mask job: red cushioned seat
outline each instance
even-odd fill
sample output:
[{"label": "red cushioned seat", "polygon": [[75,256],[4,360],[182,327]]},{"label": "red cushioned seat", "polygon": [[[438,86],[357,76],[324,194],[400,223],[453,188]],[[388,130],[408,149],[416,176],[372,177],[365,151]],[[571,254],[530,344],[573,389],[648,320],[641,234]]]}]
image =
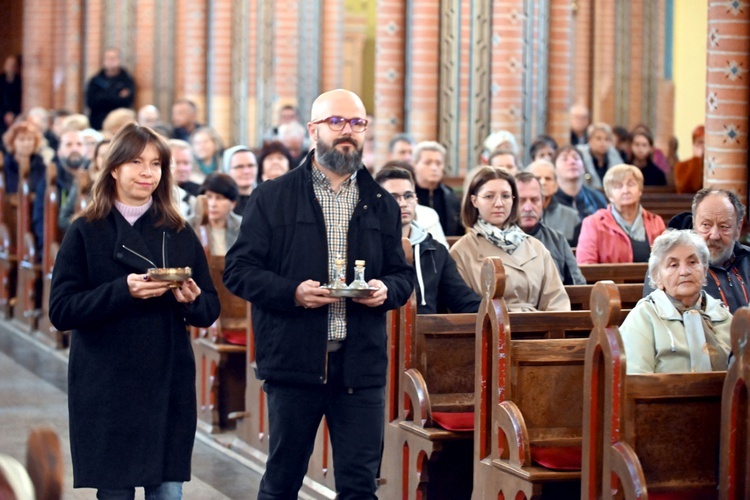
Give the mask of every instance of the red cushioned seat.
[{"label": "red cushioned seat", "polygon": [[567,471],[572,471],[581,470],[582,460],[582,446],[545,446],[531,445],[531,458],[534,463],[549,469]]},{"label": "red cushioned seat", "polygon": [[468,432],[474,430],[474,412],[433,412],[432,416],[434,423],[444,429],[457,432]]},{"label": "red cushioned seat", "polygon": [[718,490],[714,487],[705,487],[701,488],[688,490],[678,490],[649,492],[649,499],[656,500],[708,500],[718,498]]},{"label": "red cushioned seat", "polygon": [[243,328],[242,330],[223,330],[223,336],[225,341],[230,344],[239,345],[246,345],[246,332]]}]

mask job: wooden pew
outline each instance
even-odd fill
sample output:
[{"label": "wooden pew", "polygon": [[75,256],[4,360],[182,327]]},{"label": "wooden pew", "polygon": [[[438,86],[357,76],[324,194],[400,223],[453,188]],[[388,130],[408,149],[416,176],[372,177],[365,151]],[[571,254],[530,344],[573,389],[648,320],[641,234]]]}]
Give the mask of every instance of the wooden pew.
[{"label": "wooden pew", "polygon": [[[225,264],[224,256],[212,255],[210,249],[210,229],[208,225],[205,197],[201,196],[198,203],[202,208],[202,224],[196,229],[205,251],[213,283],[216,288],[221,306],[221,315],[209,328],[192,328],[193,345],[196,361],[197,374],[196,379],[196,392],[198,411],[198,427],[206,433],[216,433],[235,426],[235,421],[228,416],[244,412],[245,402],[244,396],[246,377],[245,354],[247,348],[244,344],[249,326],[246,310],[247,306],[246,302],[228,291],[223,283],[223,275]],[[242,337],[242,343],[237,343],[237,337]]]},{"label": "wooden pew", "polygon": [[616,287],[603,283],[592,301],[595,326],[589,339],[586,352],[582,485],[582,499],[609,498],[645,499],[650,497],[679,498],[716,498],[722,387],[727,372],[631,375],[626,374],[626,358],[619,330],[620,303]]},{"label": "wooden pew", "polygon": [[647,186],[644,190],[641,200],[641,204],[645,209],[662,217],[665,223],[678,214],[687,211],[691,211],[694,194],[677,194],[671,189],[652,186]]},{"label": "wooden pew", "polygon": [[54,430],[46,427],[31,429],[27,443],[27,460],[26,469],[34,486],[37,499],[48,500],[59,499],[63,497],[63,457],[59,438]]},{"label": "wooden pew", "polygon": [[750,435],[750,412],[748,406],[748,396],[750,392],[750,309],[744,306],[735,312],[731,328],[733,361],[728,370],[722,393],[720,465],[720,498],[738,500],[750,498],[750,444],[748,440]]},{"label": "wooden pew", "polygon": [[12,310],[15,300],[18,256],[16,252],[17,214],[17,193],[8,195],[5,191],[4,176],[0,169],[0,319],[8,319],[12,318]]},{"label": "wooden pew", "polygon": [[[467,379],[467,374],[474,374],[476,333],[482,325],[475,314],[434,315],[417,315],[415,299],[413,297],[403,310],[399,356],[392,358],[391,370],[398,361],[401,375],[398,386],[399,397],[395,397],[394,411],[387,415],[388,421],[385,432],[382,497],[387,498],[402,494],[412,498],[450,491],[450,495],[467,495],[471,488],[469,479],[464,480],[455,471],[454,464],[464,464],[469,450],[463,447],[471,437],[470,432],[457,432],[442,428],[436,423],[435,412],[441,418],[446,416],[441,413],[466,414],[474,405],[475,386]],[[526,339],[563,339],[571,337],[587,337],[592,327],[590,312],[586,311],[566,312],[538,312],[510,313],[504,324],[509,325],[515,337]],[[498,296],[492,301],[494,290],[486,289],[481,310],[487,310],[491,301],[496,309],[504,288],[500,286]],[[460,414],[459,418],[471,420],[470,416]],[[579,364],[582,372],[582,354]]]},{"label": "wooden pew", "polygon": [[48,177],[44,203],[44,243],[41,266],[42,278],[42,288],[41,307],[38,324],[38,328],[42,335],[56,348],[65,348],[69,346],[70,332],[61,332],[56,329],[49,319],[49,302],[53,268],[60,246],[58,226],[58,191],[55,180],[55,175],[50,180]]},{"label": "wooden pew", "polygon": [[[579,498],[580,444],[582,428],[583,393],[583,365],[586,339],[567,339],[525,340],[523,329],[517,328],[515,319],[529,313],[508,314],[504,302],[495,300],[492,304],[483,301],[477,323],[475,389],[474,477],[472,499],[497,498]],[[483,266],[482,275],[483,282],[500,289],[504,286],[502,265],[499,259],[487,258]],[[551,316],[579,315],[580,310],[569,313],[530,313],[539,316],[545,314]]]},{"label": "wooden pew", "polygon": [[599,281],[605,281],[609,280],[618,283],[638,283],[643,284],[648,268],[648,263],[627,263],[623,264],[586,264],[578,265],[588,284],[594,284]]},{"label": "wooden pew", "polygon": [[14,324],[23,331],[30,333],[36,330],[41,306],[41,266],[37,259],[36,240],[33,234],[31,225],[33,198],[27,179],[18,179],[18,199],[16,244],[17,249],[18,267],[16,298],[14,306],[13,317]]},{"label": "wooden pew", "polygon": [[[572,310],[576,311],[581,310],[590,311],[590,299],[594,285],[586,284],[588,285],[566,285],[565,290],[570,300]],[[616,284],[621,298],[623,308],[632,309],[638,301],[642,298],[643,290],[643,283],[638,283]]]}]

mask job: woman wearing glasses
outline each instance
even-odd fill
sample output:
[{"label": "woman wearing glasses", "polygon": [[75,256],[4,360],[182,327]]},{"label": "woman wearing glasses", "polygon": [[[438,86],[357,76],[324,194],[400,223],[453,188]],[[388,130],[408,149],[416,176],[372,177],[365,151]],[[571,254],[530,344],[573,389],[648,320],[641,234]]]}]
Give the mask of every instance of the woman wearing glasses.
[{"label": "woman wearing glasses", "polygon": [[[131,122],[115,134],[101,172],[94,185],[92,201],[66,232],[54,269],[50,301],[50,320],[61,331],[72,330],[69,366],[69,415],[74,487],[98,488],[97,499],[133,499],[135,487],[146,487],[146,499],[181,499],[182,482],[190,479],[191,455],[196,427],[195,363],[186,324],[208,327],[218,316],[220,308],[203,249],[193,231],[187,227],[173,200],[169,145],[152,130]],[[159,267],[191,267],[192,277],[177,284],[153,279],[146,270]]]},{"label": "woman wearing glasses", "polygon": [[454,244],[449,252],[456,262],[460,274],[471,288],[482,297],[483,293],[480,275],[484,257],[499,256],[504,264],[506,276],[504,297],[509,311],[570,311],[570,302],[549,251],[535,238],[527,236],[516,224],[518,208],[517,188],[513,176],[503,169],[487,166],[477,172],[464,195],[461,212],[463,224],[469,229],[467,234]]}]

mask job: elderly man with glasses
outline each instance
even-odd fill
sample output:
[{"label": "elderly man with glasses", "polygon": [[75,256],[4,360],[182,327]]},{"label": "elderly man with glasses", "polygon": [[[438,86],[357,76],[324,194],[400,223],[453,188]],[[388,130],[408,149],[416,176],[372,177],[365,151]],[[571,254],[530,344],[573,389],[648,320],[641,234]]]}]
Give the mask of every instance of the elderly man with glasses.
[{"label": "elderly man with glasses", "polygon": [[[367,123],[364,105],[358,95],[345,90],[334,90],[320,95],[313,104],[308,130],[314,146],[300,166],[281,177],[258,185],[246,208],[238,240],[226,256],[225,284],[231,292],[251,302],[258,376],[263,381],[268,403],[270,451],[258,499],[296,498],[306,472],[321,419],[325,416],[331,438],[336,489],[340,498],[376,499],[376,476],[379,465],[384,424],[384,390],[387,364],[385,312],[405,304],[413,288],[414,269],[406,262],[401,244],[401,224],[398,205],[390,194],[377,185],[362,164],[361,156]],[[355,261],[365,261],[364,278],[370,288],[362,298],[340,298],[340,290],[321,286],[338,281],[343,260],[346,284],[353,282]]]}]

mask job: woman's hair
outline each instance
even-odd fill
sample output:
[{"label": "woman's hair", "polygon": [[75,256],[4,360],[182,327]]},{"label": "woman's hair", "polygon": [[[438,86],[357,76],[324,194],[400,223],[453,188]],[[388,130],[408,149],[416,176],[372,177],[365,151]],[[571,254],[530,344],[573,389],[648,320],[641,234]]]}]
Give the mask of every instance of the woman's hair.
[{"label": "woman's hair", "polygon": [[105,136],[112,137],[116,135],[126,124],[137,122],[137,116],[134,110],[127,108],[118,108],[108,113],[103,121],[101,130]]},{"label": "woman's hair", "polygon": [[[103,139],[96,144],[93,154],[91,162],[88,169],[84,170],[82,168],[79,177],[80,189],[83,194],[88,194],[93,187],[92,178],[90,174],[96,170],[97,160],[99,156],[102,146],[109,145],[112,141],[109,139]],[[100,171],[98,175],[102,175]]]},{"label": "woman's hair", "polygon": [[70,114],[64,117],[61,127],[63,131],[68,131],[72,130],[81,131],[90,128],[90,124],[89,120],[87,116],[79,113],[73,113],[75,114]]},{"label": "woman's hair", "polygon": [[15,123],[7,130],[3,136],[3,142],[9,154],[14,154],[15,152],[13,143],[20,134],[31,134],[34,138],[34,147],[33,151],[37,151],[42,141],[42,136],[37,127],[32,123],[28,121],[22,121]]},{"label": "woman's hair", "polygon": [[651,149],[651,151],[648,156],[649,160],[653,157],[653,153],[654,143],[652,135],[648,132],[644,130],[636,130],[631,135],[631,151],[630,153],[632,158],[632,143],[635,139],[635,138],[639,136],[644,137],[647,141]]},{"label": "woman's hair", "polygon": [[198,135],[204,133],[209,136],[209,137],[214,144],[215,149],[214,156],[220,157],[223,151],[223,143],[219,134],[213,127],[207,126],[202,126],[193,131],[190,137],[190,142],[192,145],[193,138]]},{"label": "woman's hair", "polygon": [[607,137],[611,141],[613,141],[614,137],[612,129],[607,123],[601,122],[596,122],[598,123],[593,123],[588,127],[587,132],[588,137],[592,137],[596,132],[603,132]]},{"label": "woman's hair", "polygon": [[277,153],[282,155],[287,158],[290,170],[297,166],[294,161],[287,147],[282,142],[273,140],[275,141],[265,141],[257,155],[258,165],[257,182],[259,183],[263,182],[263,164],[265,160],[269,155]]},{"label": "woman's hair", "polygon": [[626,164],[619,164],[608,169],[602,181],[605,193],[605,194],[609,200],[611,190],[615,184],[622,183],[628,175],[632,175],[638,184],[642,193],[644,186],[644,180],[643,175],[640,169],[632,165]]},{"label": "woman's hair", "polygon": [[159,155],[161,174],[161,179],[152,195],[153,205],[151,209],[156,213],[158,226],[165,226],[179,231],[186,225],[173,198],[173,185],[170,165],[171,161],[171,151],[165,140],[150,128],[131,122],[122,127],[113,138],[101,172],[93,186],[93,200],[82,214],[88,221],[96,221],[106,218],[111,211],[117,198],[117,189],[115,180],[112,173],[120,167],[138,157],[150,143],[154,145]]},{"label": "woman's hair", "polygon": [[553,155],[557,151],[558,147],[557,143],[551,136],[545,135],[540,135],[533,141],[530,147],[530,156],[532,161],[536,159],[535,157],[538,151],[545,147],[550,147],[553,151]]},{"label": "woman's hair", "polygon": [[207,176],[200,188],[199,194],[204,194],[208,191],[216,193],[224,197],[233,202],[237,200],[239,193],[238,187],[234,179],[227,174],[221,173],[214,173]]},{"label": "woman's hair", "polygon": [[463,225],[467,228],[473,227],[477,222],[479,215],[478,209],[473,204],[471,200],[471,195],[476,195],[479,191],[487,182],[497,179],[504,180],[509,183],[513,197],[513,203],[511,211],[506,223],[515,223],[517,219],[518,197],[518,193],[516,183],[514,177],[506,170],[502,168],[489,166],[484,166],[475,173],[463,198],[461,210],[461,217]]},{"label": "woman's hair", "polygon": [[704,277],[707,275],[709,263],[709,252],[705,240],[691,230],[682,230],[668,229],[655,239],[652,246],[648,264],[648,272],[649,286],[655,290],[657,286],[656,280],[659,268],[668,253],[678,246],[690,246],[694,248],[704,270]]}]

